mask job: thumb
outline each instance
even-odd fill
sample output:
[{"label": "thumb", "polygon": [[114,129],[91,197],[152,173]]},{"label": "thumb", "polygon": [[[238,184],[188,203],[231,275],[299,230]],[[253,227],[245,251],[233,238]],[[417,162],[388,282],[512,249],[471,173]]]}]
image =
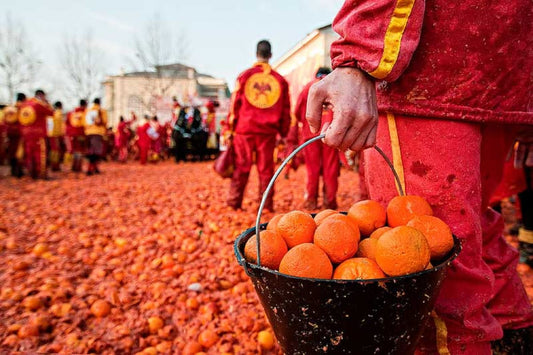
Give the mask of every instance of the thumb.
[{"label": "thumb", "polygon": [[310,129],[313,134],[318,132],[320,128],[321,124],[322,114],[323,108],[323,104],[326,97],[326,92],[323,90],[320,81],[311,86],[309,91],[307,104],[306,111],[306,118],[309,124]]}]

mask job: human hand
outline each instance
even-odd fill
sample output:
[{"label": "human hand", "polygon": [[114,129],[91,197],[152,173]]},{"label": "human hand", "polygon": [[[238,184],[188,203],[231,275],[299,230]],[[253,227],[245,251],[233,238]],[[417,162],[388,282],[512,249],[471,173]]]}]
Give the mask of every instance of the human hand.
[{"label": "human hand", "polygon": [[324,142],[328,145],[342,150],[349,149],[357,151],[373,146],[376,140],[378,114],[375,85],[374,81],[357,68],[349,68],[344,67],[336,69],[330,74],[312,86],[309,92],[306,114],[306,118],[309,123],[312,132],[315,133],[320,129],[323,105],[331,106],[333,113],[333,121],[324,125],[321,133],[325,133]]}]

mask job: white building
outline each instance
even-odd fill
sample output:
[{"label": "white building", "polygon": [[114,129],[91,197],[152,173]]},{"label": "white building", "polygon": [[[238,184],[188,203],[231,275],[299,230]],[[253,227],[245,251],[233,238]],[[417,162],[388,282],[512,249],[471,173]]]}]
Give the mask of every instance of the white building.
[{"label": "white building", "polygon": [[124,73],[107,77],[103,83],[104,89],[104,108],[108,110],[109,126],[116,127],[119,121],[120,116],[124,116],[128,120],[132,111],[139,117],[145,114],[157,115],[161,123],[170,120],[172,113],[172,98],[176,97],[181,105],[196,104],[203,104],[206,100],[217,99],[221,105],[221,112],[227,107],[230,95],[227,83],[222,79],[218,79],[206,74],[198,73],[195,68],[177,63],[168,65],[157,66],[154,71]]}]

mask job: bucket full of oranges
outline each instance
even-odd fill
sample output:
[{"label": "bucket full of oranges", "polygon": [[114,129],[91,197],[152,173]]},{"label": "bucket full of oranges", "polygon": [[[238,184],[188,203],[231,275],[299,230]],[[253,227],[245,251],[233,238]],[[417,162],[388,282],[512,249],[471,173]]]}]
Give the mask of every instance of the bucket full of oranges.
[{"label": "bucket full of oranges", "polygon": [[313,215],[298,211],[292,211],[275,217],[267,223],[260,224],[263,205],[274,182],[290,159],[307,145],[323,137],[319,135],[298,147],[279,167],[265,193],[257,215],[256,227],[245,231],[235,240],[234,249],[237,260],[250,277],[281,348],[287,354],[412,354],[431,313],[447,268],[460,252],[460,243],[443,221],[432,215],[431,207],[422,197],[401,195],[392,199],[386,208],[377,202],[370,200],[356,202],[347,212],[325,210]]}]

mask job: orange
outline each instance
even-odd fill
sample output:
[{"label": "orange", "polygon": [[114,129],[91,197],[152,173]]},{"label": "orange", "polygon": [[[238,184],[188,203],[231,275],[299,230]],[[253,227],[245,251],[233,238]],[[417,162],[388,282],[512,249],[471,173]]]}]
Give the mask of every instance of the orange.
[{"label": "orange", "polygon": [[362,258],[352,258],[347,260],[342,263],[335,269],[333,277],[335,279],[353,280],[358,279],[372,279],[385,278],[386,276],[380,268],[376,262],[368,258],[360,257]]},{"label": "orange", "polygon": [[418,272],[425,269],[430,260],[430,247],[425,237],[421,232],[414,228],[406,226],[398,226],[383,234],[377,241],[376,250],[376,262],[385,273],[390,276],[400,276]]},{"label": "orange", "polygon": [[360,241],[359,243],[358,250],[356,254],[357,257],[361,257],[368,258],[375,261],[375,251],[377,243],[377,239],[367,238],[365,239]]},{"label": "orange", "polygon": [[359,230],[348,222],[348,217],[341,215],[338,217],[345,217],[343,218],[336,218],[336,216],[331,216],[324,220],[318,228],[316,229],[314,237],[314,244],[324,250],[333,263],[340,263],[354,256],[358,249],[358,245],[360,237]]},{"label": "orange", "polygon": [[262,349],[269,350],[273,348],[274,344],[274,338],[271,332],[267,330],[263,330],[258,333],[258,338],[257,336],[258,343],[261,347]]},{"label": "orange", "polygon": [[[261,265],[277,271],[282,258],[286,254],[288,249],[284,239],[273,231],[271,230],[265,230],[260,233],[260,239]],[[248,262],[256,264],[257,260],[257,238],[255,234],[246,243],[244,251],[245,257]]]},{"label": "orange", "polygon": [[324,221],[329,220],[340,220],[351,225],[351,226],[359,232],[359,228],[356,222],[351,218],[350,218],[346,215],[339,213],[335,213],[337,214],[333,214],[327,217],[326,218]]},{"label": "orange", "polygon": [[369,236],[376,229],[384,226],[386,222],[386,210],[379,202],[371,200],[364,200],[356,203],[351,206],[348,212],[348,216],[356,221],[359,227],[360,233],[365,236]]},{"label": "orange", "polygon": [[283,258],[280,264],[279,271],[281,273],[293,276],[311,278],[330,279],[333,271],[333,267],[330,260],[325,252],[317,246],[311,243],[304,243],[296,246],[288,251]]},{"label": "orange", "polygon": [[98,317],[102,317],[107,316],[110,312],[111,308],[108,302],[104,300],[98,300],[94,302],[90,308],[91,313],[95,316]]},{"label": "orange", "polygon": [[153,316],[148,319],[148,325],[150,333],[155,333],[164,326],[164,322],[163,321],[160,317],[156,316]]},{"label": "orange", "polygon": [[423,215],[433,215],[432,209],[428,202],[422,197],[414,195],[407,195],[405,196],[396,196],[390,201],[387,207],[387,215],[388,225],[391,227],[396,227],[402,225],[406,225],[413,217]]},{"label": "orange", "polygon": [[451,230],[447,224],[439,218],[432,216],[416,216],[407,223],[407,225],[416,229],[423,233],[427,240],[430,247],[432,260],[438,260],[444,257],[454,246],[454,242]]},{"label": "orange", "polygon": [[199,335],[198,339],[198,343],[200,343],[203,347],[208,348],[212,347],[212,346],[218,342],[219,338],[218,334],[211,330],[207,329],[203,331]]},{"label": "orange", "polygon": [[318,227],[321,224],[323,220],[324,220],[328,217],[334,214],[337,214],[338,212],[334,210],[330,209],[327,209],[320,212],[315,215],[314,219]]},{"label": "orange", "polygon": [[290,248],[303,243],[310,243],[313,239],[314,232],[316,228],[316,224],[310,214],[295,210],[287,213],[282,216],[278,222],[276,229],[276,231],[285,241],[289,249]]},{"label": "orange", "polygon": [[390,230],[393,228],[386,226],[379,228],[374,231],[370,236],[371,239],[376,239],[376,240],[380,238],[385,232]]},{"label": "orange", "polygon": [[277,214],[269,221],[267,225],[266,230],[270,230],[275,231],[278,223],[281,218],[284,215],[282,214]]}]

